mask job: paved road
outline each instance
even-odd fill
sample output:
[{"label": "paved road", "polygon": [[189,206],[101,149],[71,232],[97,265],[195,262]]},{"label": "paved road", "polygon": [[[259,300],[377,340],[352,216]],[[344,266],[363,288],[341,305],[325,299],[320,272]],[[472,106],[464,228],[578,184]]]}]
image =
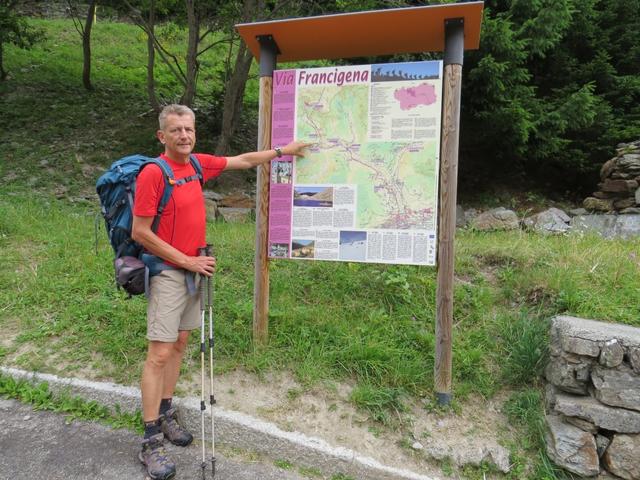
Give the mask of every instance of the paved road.
[{"label": "paved road", "polygon": [[[65,416],[49,412],[35,411],[29,406],[13,400],[0,399],[0,479],[13,480],[143,480],[147,478],[143,467],[137,459],[140,439],[137,435],[127,430],[114,430],[96,423],[75,421],[68,424]],[[276,468],[274,464],[226,458],[217,453],[215,480],[300,480],[304,478],[294,473]],[[198,480],[202,478],[200,445],[195,444],[185,448],[168,445],[167,449],[177,465],[177,473],[175,480],[187,479]],[[211,479],[210,461],[206,478]]]}]

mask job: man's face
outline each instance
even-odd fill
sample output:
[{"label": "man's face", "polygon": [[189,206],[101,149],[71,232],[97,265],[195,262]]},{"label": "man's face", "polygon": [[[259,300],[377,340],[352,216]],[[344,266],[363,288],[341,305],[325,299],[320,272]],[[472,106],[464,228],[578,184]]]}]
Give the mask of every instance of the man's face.
[{"label": "man's face", "polygon": [[179,115],[171,114],[166,117],[165,126],[163,130],[158,130],[157,135],[159,139],[165,146],[165,153],[174,160],[180,160],[188,157],[194,148],[196,139],[194,119],[189,115]]}]

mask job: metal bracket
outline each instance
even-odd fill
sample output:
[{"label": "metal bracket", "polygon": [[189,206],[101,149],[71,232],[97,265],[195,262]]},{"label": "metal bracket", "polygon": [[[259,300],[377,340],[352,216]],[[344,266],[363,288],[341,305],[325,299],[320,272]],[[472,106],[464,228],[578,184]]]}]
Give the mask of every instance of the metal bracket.
[{"label": "metal bracket", "polygon": [[281,53],[275,40],[272,35],[268,34],[269,35],[259,35],[255,37],[260,45],[260,77],[266,76],[271,77],[275,68],[277,60],[277,55]]},{"label": "metal bracket", "polygon": [[445,19],[445,38],[444,61],[444,65],[458,64],[463,65],[464,49],[464,18]]}]

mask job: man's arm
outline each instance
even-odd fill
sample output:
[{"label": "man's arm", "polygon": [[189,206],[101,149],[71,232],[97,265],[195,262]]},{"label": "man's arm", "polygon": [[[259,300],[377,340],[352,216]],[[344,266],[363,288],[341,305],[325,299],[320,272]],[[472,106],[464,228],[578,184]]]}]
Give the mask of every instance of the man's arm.
[{"label": "man's arm", "polygon": [[201,256],[192,257],[184,254],[157,236],[151,228],[155,217],[134,216],[132,226],[132,238],[150,252],[155,255],[181,268],[208,276],[212,275],[215,269],[215,257]]},{"label": "man's arm", "polygon": [[[277,158],[276,150],[272,150],[268,150],[245,153],[231,157],[227,157],[227,164],[224,170],[230,170],[247,169],[252,168]],[[312,144],[310,143],[298,142],[294,141],[281,148],[282,155],[293,155],[299,157],[304,157],[304,149]]]}]

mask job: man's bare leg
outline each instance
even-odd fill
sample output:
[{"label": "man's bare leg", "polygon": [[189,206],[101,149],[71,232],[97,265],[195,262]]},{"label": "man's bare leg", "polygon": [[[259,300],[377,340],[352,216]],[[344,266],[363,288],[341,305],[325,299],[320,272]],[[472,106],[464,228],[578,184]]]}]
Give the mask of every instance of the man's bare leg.
[{"label": "man's bare leg", "polygon": [[164,369],[163,386],[161,398],[172,398],[179,375],[183,356],[188,342],[189,331],[183,330],[179,332],[177,341],[172,344],[172,353]]},{"label": "man's bare leg", "polygon": [[150,422],[158,419],[160,403],[163,394],[164,388],[165,371],[171,359],[174,355],[174,343],[161,342],[155,341],[149,341],[147,356],[143,369],[141,384],[143,416],[144,422]]}]

